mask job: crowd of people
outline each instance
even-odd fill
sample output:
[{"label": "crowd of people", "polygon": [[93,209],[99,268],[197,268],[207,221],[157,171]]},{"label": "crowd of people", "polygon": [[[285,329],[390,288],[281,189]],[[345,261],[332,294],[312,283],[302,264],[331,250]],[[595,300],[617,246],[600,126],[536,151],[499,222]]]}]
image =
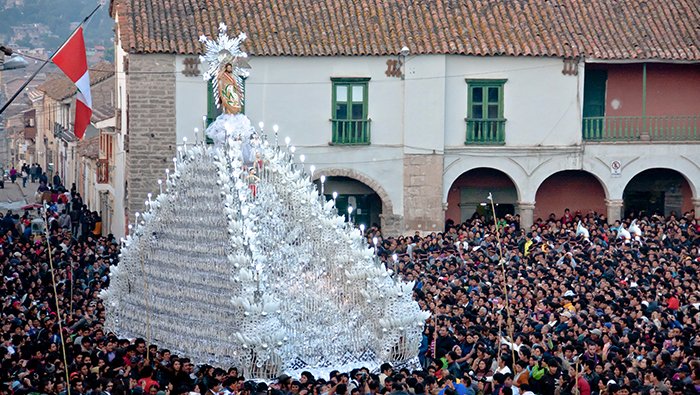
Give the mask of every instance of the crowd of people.
[{"label": "crowd of people", "polygon": [[[425,395],[697,395],[700,391],[700,294],[698,288],[700,229],[692,211],[680,217],[638,216],[635,223],[641,233],[620,232],[630,227],[631,219],[612,223],[593,212],[537,221],[530,229],[520,229],[519,217],[507,215],[496,224],[479,214],[460,224],[448,221],[445,232],[384,239],[377,226],[366,230],[367,238],[378,237],[382,259],[403,279],[415,281],[414,297],[421,308],[430,311],[416,365],[396,370],[387,362],[376,372],[365,369],[331,373],[330,377],[315,377],[307,371],[297,378],[284,375],[269,383],[250,381],[235,367],[196,366],[186,357],[138,339],[122,339],[104,329],[104,310],[97,293],[109,285],[110,266],[118,264],[119,243],[88,226],[76,228],[60,216],[84,207],[73,191],[54,198],[48,235],[22,232],[22,223],[11,213],[1,221],[0,266],[3,275],[0,287],[2,337],[0,375],[0,395],[46,394],[133,395],[257,395],[372,395],[389,393]],[[57,287],[54,291],[51,267]]]}]

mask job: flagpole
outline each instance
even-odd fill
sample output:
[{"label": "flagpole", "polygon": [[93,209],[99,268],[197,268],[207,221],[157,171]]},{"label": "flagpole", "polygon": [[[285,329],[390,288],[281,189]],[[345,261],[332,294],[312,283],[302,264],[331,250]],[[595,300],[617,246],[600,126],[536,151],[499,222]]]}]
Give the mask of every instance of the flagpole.
[{"label": "flagpole", "polygon": [[3,106],[0,110],[1,115],[9,106],[24,90],[27,86],[38,74],[49,62],[51,62],[55,54],[59,52],[62,48],[75,34],[94,14],[102,5],[98,3],[97,7],[89,14],[69,36],[53,53],[33,74],[15,93]]}]

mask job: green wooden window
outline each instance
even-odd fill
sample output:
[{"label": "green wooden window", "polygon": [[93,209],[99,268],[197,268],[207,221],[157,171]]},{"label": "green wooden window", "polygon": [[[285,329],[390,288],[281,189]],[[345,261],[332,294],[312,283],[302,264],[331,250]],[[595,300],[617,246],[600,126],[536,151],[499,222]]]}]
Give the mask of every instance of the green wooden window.
[{"label": "green wooden window", "polygon": [[370,120],[368,117],[368,88],[369,78],[332,78],[332,112],[331,116],[332,128],[332,135],[331,144],[345,144],[349,145],[358,144],[369,144],[371,140],[370,131]]},{"label": "green wooden window", "polygon": [[[221,108],[217,107],[215,101],[213,91],[213,85],[211,81],[207,81],[207,117],[206,126],[208,127],[222,112]],[[244,99],[241,106],[241,113],[245,115],[245,93],[244,93]],[[245,86],[246,78],[242,76],[242,87],[244,92],[245,92]],[[206,136],[206,143],[213,143],[213,140]]]},{"label": "green wooden window", "polygon": [[505,142],[504,95],[504,85],[507,79],[466,79],[468,86],[467,131],[466,144],[501,144]]}]

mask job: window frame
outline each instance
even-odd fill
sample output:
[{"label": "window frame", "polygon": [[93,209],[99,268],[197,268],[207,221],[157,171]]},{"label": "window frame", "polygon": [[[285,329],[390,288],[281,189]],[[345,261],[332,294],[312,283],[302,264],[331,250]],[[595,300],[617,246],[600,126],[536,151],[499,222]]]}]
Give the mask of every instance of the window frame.
[{"label": "window frame", "polygon": [[[467,123],[467,138],[464,144],[505,144],[505,123],[507,120],[504,115],[505,111],[504,97],[505,95],[505,84],[509,81],[505,78],[493,79],[484,79],[464,78],[467,85],[467,116],[465,120]],[[470,123],[476,121],[490,121],[497,122],[496,126],[498,137],[496,138],[478,139],[470,140]],[[482,101],[478,103],[474,102],[473,94],[474,88],[498,88],[498,101],[497,99],[498,111],[497,118],[488,118],[488,106],[493,103],[488,101],[488,89],[484,89]],[[474,118],[473,108],[475,104],[482,104],[482,117],[478,118]]]},{"label": "window frame", "polygon": [[[331,140],[330,145],[367,145],[371,144],[371,134],[369,112],[369,83],[372,77],[331,77],[331,116],[330,120],[332,125]],[[360,134],[365,137],[352,141],[346,140],[341,142],[339,129],[344,121],[354,121],[358,122],[361,129]],[[362,119],[352,119],[352,104],[357,102],[352,101],[352,88],[355,86],[361,86],[363,90],[362,105]],[[337,101],[337,86],[347,86],[348,90],[347,97],[350,101]],[[339,103],[347,103],[347,117],[344,119],[337,118],[337,112],[336,108]],[[355,126],[344,125],[345,128],[358,127],[356,123]],[[358,133],[353,136],[357,137]]]},{"label": "window frame", "polygon": [[[332,87],[332,120],[336,120],[336,106],[338,102],[337,98],[336,89],[339,86],[348,86],[348,98],[351,100],[344,103],[356,103],[352,101],[352,86],[363,86],[363,98],[362,102],[363,108],[363,114],[362,118],[357,120],[368,120],[368,88],[370,77],[331,77]],[[347,114],[351,117],[344,120],[354,120],[351,118],[352,112],[351,108],[348,108]]]},{"label": "window frame", "polygon": [[[467,102],[467,119],[474,120],[500,119],[504,119],[504,90],[507,79],[465,79],[467,86],[467,91],[468,95]],[[476,118],[473,117],[473,87],[495,87],[499,88],[498,107],[498,118],[490,118],[486,117]],[[485,96],[486,100],[480,103],[488,105],[488,94]],[[481,114],[488,114],[488,110],[486,107]]]}]

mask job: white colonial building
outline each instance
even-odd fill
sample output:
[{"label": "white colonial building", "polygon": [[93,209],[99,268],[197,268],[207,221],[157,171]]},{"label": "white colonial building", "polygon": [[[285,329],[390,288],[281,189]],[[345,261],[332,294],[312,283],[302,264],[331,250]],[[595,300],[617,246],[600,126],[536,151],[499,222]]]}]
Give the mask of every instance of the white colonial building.
[{"label": "white colonial building", "polygon": [[[156,0],[151,8],[136,0],[112,0],[110,10],[117,23],[117,89],[121,121],[119,148],[126,158],[125,183],[128,214],[141,210],[147,193],[158,192],[157,179],[162,177],[183,137],[194,140],[194,133],[217,115],[207,83],[202,78],[206,65],[199,64],[199,35],[215,36],[220,22],[228,25],[231,35],[246,31],[251,75],[245,80],[245,114],[256,124],[262,120],[267,135],[273,140],[272,124],[278,125],[280,145],[287,135],[308,164],[316,165],[315,178],[327,175],[326,193],[339,192],[338,206],[353,205],[356,223],[380,223],[387,234],[443,230],[446,218],[458,222],[485,211],[486,196],[491,192],[499,204],[496,212],[520,214],[525,227],[540,217],[561,216],[564,210],[605,213],[612,221],[632,212],[678,214],[700,208],[700,30],[700,9],[688,15],[680,0],[631,1],[611,10],[609,0],[506,1],[493,8],[476,1],[419,3],[403,0],[376,2],[362,7],[352,2],[302,2],[282,1],[271,5],[245,0],[218,0],[168,8]],[[661,31],[650,23],[647,14],[677,28]],[[607,30],[608,23],[618,27],[614,36]],[[672,19],[682,11],[684,19]]]}]

